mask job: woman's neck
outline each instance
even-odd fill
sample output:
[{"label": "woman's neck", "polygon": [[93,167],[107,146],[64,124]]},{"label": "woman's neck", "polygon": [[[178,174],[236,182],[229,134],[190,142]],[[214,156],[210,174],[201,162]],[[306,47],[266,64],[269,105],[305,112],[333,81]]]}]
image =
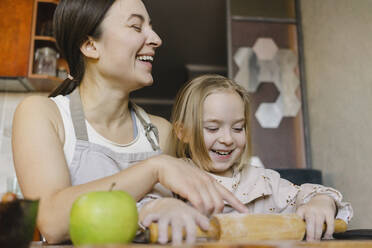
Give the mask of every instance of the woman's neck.
[{"label": "woman's neck", "polygon": [[129,99],[129,92],[119,89],[114,88],[103,80],[97,80],[97,77],[91,78],[87,75],[82,81],[80,85],[80,93],[84,110],[85,116],[89,123],[93,125],[98,125],[102,127],[113,128],[118,127],[130,119],[130,112],[128,107]]}]

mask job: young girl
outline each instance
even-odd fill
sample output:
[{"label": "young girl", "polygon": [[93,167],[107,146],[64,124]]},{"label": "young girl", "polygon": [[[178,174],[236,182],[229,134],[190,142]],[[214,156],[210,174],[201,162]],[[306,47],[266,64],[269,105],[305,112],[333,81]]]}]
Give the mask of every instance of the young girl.
[{"label": "young girl", "polygon": [[[204,170],[229,190],[248,207],[250,213],[290,213],[295,212],[307,222],[307,240],[321,239],[322,233],[322,228],[324,221],[328,226],[323,238],[330,238],[333,232],[334,218],[340,218],[347,222],[351,219],[353,212],[350,204],[342,201],[342,195],[334,189],[314,184],[305,184],[297,186],[282,178],[276,171],[267,169],[250,166],[250,157],[251,151],[249,125],[249,101],[247,92],[240,86],[225,77],[217,75],[205,75],[194,79],[183,88],[178,95],[172,114],[173,132],[175,140],[175,147],[177,156],[185,159],[193,166],[198,167]],[[229,205],[225,204],[224,212],[234,211]]]}]

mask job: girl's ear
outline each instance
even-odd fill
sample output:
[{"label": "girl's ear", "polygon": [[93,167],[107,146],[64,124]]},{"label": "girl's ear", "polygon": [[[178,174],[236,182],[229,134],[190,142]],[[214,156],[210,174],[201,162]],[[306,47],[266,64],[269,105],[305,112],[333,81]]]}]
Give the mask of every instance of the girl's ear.
[{"label": "girl's ear", "polygon": [[178,139],[185,143],[188,143],[189,142],[189,138],[187,134],[186,130],[183,125],[182,123],[176,122],[174,125],[174,127],[175,133]]},{"label": "girl's ear", "polygon": [[99,54],[95,41],[91,38],[89,36],[88,40],[87,40],[81,45],[80,49],[83,54],[88,58],[97,59],[99,58]]}]

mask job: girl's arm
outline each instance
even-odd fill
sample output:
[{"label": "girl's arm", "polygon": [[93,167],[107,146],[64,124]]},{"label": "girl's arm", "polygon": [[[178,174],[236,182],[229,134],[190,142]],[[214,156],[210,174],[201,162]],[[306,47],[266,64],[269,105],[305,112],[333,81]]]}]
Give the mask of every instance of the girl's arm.
[{"label": "girl's arm", "polygon": [[334,219],[339,218],[347,222],[351,219],[353,212],[350,203],[343,202],[341,193],[332,188],[316,184],[304,184],[297,186],[285,179],[280,178],[280,174],[278,172],[268,169],[255,169],[260,172],[255,175],[262,175],[265,181],[270,184],[273,199],[267,201],[266,210],[268,205],[269,209],[275,209],[279,213],[291,213],[295,212],[306,221],[307,240],[319,240],[322,236],[323,224],[326,223],[327,227],[324,238],[330,238],[334,230]]},{"label": "girl's arm", "polygon": [[353,210],[350,203],[346,202],[343,202],[342,194],[338,191],[332,188],[316,184],[302,184],[296,198],[296,204],[297,208],[296,213],[306,220],[307,232],[307,240],[319,240],[322,236],[323,223],[327,223],[327,228],[323,238],[331,238],[334,231],[334,219],[336,218],[343,219],[347,224],[353,216]]},{"label": "girl's arm", "polygon": [[331,239],[334,231],[334,220],[336,212],[336,206],[335,202],[330,196],[324,195],[319,194],[314,196],[308,203],[302,205],[297,208],[296,212],[301,218],[305,220],[306,224],[306,241],[320,240],[322,236],[323,230],[323,224],[326,223],[327,227],[324,237],[326,239]]},{"label": "girl's arm", "polygon": [[[137,201],[151,190],[155,183],[159,182],[173,191],[188,199],[201,209],[208,212],[215,206],[206,204],[203,200],[206,193],[208,199],[219,192],[210,179],[201,173],[191,169],[179,160],[166,155],[157,156],[141,162],[114,175],[77,186],[71,186],[69,171],[65,159],[63,150],[64,138],[64,132],[63,123],[57,107],[52,100],[45,97],[36,96],[27,98],[18,106],[14,116],[12,141],[14,162],[15,168],[22,192],[25,198],[40,198],[38,218],[38,227],[49,243],[57,243],[69,239],[68,227],[69,223],[69,213],[73,202],[80,195],[91,191],[108,190],[114,181],[117,189],[128,191]],[[199,191],[198,189],[203,187],[205,190]],[[244,212],[244,206],[239,209]]]}]

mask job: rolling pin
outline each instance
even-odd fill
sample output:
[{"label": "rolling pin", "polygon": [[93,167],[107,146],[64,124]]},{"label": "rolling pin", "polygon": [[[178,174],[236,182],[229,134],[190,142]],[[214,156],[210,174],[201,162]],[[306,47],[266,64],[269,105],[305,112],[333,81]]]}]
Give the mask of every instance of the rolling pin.
[{"label": "rolling pin", "polygon": [[[210,227],[208,231],[204,231],[197,227],[197,232],[196,236],[198,239],[202,238],[210,240],[235,241],[251,241],[274,240],[303,240],[304,236],[305,236],[306,226],[305,222],[296,214],[246,214],[232,213],[230,214],[219,214],[212,217],[210,221]],[[152,223],[149,227],[148,232],[148,240],[152,243],[156,243],[158,239],[158,227],[156,223]],[[334,233],[346,232],[347,224],[342,220],[336,218],[335,222]],[[171,229],[169,226],[168,233],[168,240],[171,240]],[[324,223],[323,230],[324,232],[327,226]]]}]

